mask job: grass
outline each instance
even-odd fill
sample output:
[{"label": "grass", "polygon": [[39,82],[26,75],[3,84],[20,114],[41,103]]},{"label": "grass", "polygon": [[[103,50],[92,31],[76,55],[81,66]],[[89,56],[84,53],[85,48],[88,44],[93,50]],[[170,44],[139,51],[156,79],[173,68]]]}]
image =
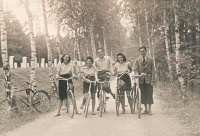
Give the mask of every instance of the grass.
[{"label": "grass", "polygon": [[156,92],[162,102],[163,106],[163,111],[164,109],[165,113],[169,115],[179,119],[181,123],[182,123],[188,126],[190,130],[192,130],[194,136],[199,136],[200,134],[200,95],[196,93],[188,93],[189,99],[188,103],[186,104],[182,103],[184,102],[180,99],[180,94],[178,90],[179,89],[175,87],[174,86],[172,90],[170,87],[159,84],[157,88]]},{"label": "grass", "polygon": [[[0,122],[0,135],[6,132],[14,129],[28,122],[33,121],[42,114],[40,114],[37,111],[33,110],[31,111],[25,111],[22,116],[16,119],[11,119],[3,123]],[[52,107],[51,105],[50,111],[57,109],[57,100],[53,94],[52,91],[48,74],[48,68],[38,68],[37,67],[36,72],[37,90],[44,90],[50,93],[51,97],[51,101]],[[25,81],[30,81],[30,69],[20,68],[16,68],[18,69],[11,69],[10,71],[12,80],[14,87],[17,87],[17,90],[21,90],[28,87]],[[0,70],[0,100],[1,102],[4,98],[5,94],[4,84],[5,82],[4,79],[4,75],[2,67]],[[80,81],[74,80],[73,80],[75,87],[75,94],[76,98],[82,96],[82,84]],[[22,96],[22,95],[26,96],[26,93],[24,92],[17,92],[17,96]],[[54,68],[54,75],[56,71]]]}]

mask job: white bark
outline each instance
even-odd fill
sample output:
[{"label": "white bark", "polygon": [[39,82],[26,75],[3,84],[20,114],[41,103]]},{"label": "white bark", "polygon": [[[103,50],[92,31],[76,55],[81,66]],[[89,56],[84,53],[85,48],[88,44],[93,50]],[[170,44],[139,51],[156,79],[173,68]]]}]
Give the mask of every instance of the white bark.
[{"label": "white bark", "polygon": [[106,32],[105,27],[103,27],[103,31],[104,45],[104,52],[107,57],[108,55],[107,47],[107,43]]},{"label": "white bark", "polygon": [[1,50],[2,58],[3,66],[5,66],[9,64],[8,61],[8,55],[7,40],[7,30],[5,21],[4,16],[3,4],[3,0],[0,0],[0,18],[1,34]]},{"label": "white bark", "polygon": [[96,56],[96,50],[94,37],[93,26],[92,22],[89,26],[90,32],[91,41],[91,45],[93,57],[95,60]]},{"label": "white bark", "polygon": [[78,39],[78,34],[76,29],[75,32],[75,46],[77,53],[79,62],[80,60],[81,62],[81,56],[79,44]]},{"label": "white bark", "polygon": [[56,40],[56,46],[59,57],[59,63],[60,61],[62,56],[62,52],[60,48],[60,26],[61,24],[60,19],[60,15],[58,9],[58,5],[59,3],[55,0],[54,6],[55,4],[56,8],[56,21],[57,25]]},{"label": "white bark", "polygon": [[28,4],[28,0],[24,0],[25,8],[28,18],[29,29],[29,33],[31,44],[31,61],[30,74],[30,78],[32,86],[32,89],[35,89],[36,83],[36,77],[35,70],[36,66],[35,66],[36,50],[35,39],[34,34],[33,23],[33,19],[32,14],[29,8]]},{"label": "white bark", "polygon": [[172,64],[171,57],[169,49],[169,45],[168,34],[168,27],[166,21],[167,20],[166,13],[166,9],[164,9],[164,19],[163,17],[164,22],[164,26],[165,26],[164,30],[165,44],[167,56],[168,64],[169,71],[170,81],[174,80],[173,79],[172,71],[172,67],[171,62]]}]

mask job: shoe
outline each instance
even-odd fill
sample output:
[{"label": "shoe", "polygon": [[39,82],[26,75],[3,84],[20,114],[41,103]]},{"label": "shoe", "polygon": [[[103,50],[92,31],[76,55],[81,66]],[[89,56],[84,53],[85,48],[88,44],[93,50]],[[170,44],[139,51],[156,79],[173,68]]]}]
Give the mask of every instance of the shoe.
[{"label": "shoe", "polygon": [[61,115],[60,113],[59,113],[54,116],[55,117],[57,117]]},{"label": "shoe", "polygon": [[113,98],[114,99],[115,99],[115,95],[116,94],[112,93],[111,94]]},{"label": "shoe", "polygon": [[146,110],[142,113],[143,115],[148,114],[148,110],[147,112]]},{"label": "shoe", "polygon": [[105,100],[106,101],[110,98],[108,97],[106,97]]},{"label": "shoe", "polygon": [[152,115],[152,112],[150,111],[149,110],[148,115]]},{"label": "shoe", "polygon": [[98,106],[97,109],[98,112],[100,110],[100,106]]},{"label": "shoe", "polygon": [[81,104],[80,109],[83,109],[83,106]]},{"label": "shoe", "polygon": [[134,112],[132,109],[131,114],[135,114],[135,110]]}]

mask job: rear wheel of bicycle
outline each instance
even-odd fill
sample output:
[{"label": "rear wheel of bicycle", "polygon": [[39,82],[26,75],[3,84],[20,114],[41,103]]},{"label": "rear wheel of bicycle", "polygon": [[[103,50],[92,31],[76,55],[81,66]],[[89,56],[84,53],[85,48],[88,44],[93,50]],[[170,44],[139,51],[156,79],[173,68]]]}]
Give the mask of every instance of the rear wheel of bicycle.
[{"label": "rear wheel of bicycle", "polygon": [[105,97],[106,99],[106,93],[104,93],[104,112],[106,112],[106,102]]},{"label": "rear wheel of bicycle", "polygon": [[39,112],[41,113],[46,112],[49,110],[51,105],[50,98],[49,94],[45,91],[43,90],[38,90],[40,91],[36,91],[33,96],[31,102],[32,100],[32,104],[35,109]]},{"label": "rear wheel of bicycle", "polygon": [[0,119],[2,122],[7,120],[8,119],[12,118],[16,118],[20,116],[22,113],[23,107],[20,101],[20,100],[15,97],[14,98],[13,96],[12,101],[8,99],[4,99],[4,100],[0,102]]},{"label": "rear wheel of bicycle", "polygon": [[75,109],[75,102],[74,95],[72,91],[73,90],[68,90],[67,97],[67,111],[70,117],[73,118]]},{"label": "rear wheel of bicycle", "polygon": [[119,94],[118,89],[115,95],[115,99],[116,109],[116,113],[118,117],[119,115],[119,106],[120,106],[119,102],[120,104],[119,99]]},{"label": "rear wheel of bicycle", "polygon": [[138,118],[142,117],[141,116],[141,93],[140,89],[137,89],[137,108]]},{"label": "rear wheel of bicycle", "polygon": [[85,113],[85,117],[87,117],[88,112],[90,103],[90,98],[88,94],[88,97],[86,101]]},{"label": "rear wheel of bicycle", "polygon": [[100,116],[101,118],[103,113],[104,107],[104,99],[105,101],[104,96],[104,91],[102,90],[99,92],[101,93],[100,96]]}]

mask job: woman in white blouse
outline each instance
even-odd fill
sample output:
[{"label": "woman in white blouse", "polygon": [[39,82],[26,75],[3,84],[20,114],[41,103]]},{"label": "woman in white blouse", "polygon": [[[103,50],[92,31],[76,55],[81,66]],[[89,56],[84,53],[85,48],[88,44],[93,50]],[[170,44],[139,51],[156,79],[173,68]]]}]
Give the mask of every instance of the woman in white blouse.
[{"label": "woman in white blouse", "polygon": [[[66,54],[67,55],[63,55],[61,59],[61,65],[60,63],[57,67],[57,73],[56,77],[58,78],[59,77],[67,78],[74,77],[74,70],[73,66],[70,62],[71,60],[70,55]],[[59,80],[58,86],[59,94],[60,103],[59,101],[58,113],[54,116],[57,117],[55,116],[59,116],[61,115],[60,112],[61,106],[62,108],[63,100],[65,100],[67,97],[67,82],[63,80]],[[69,85],[69,86],[73,92],[74,94],[74,88],[72,80],[71,79],[68,81]],[[75,106],[76,113],[78,113],[77,107]],[[76,104],[76,101],[75,102]]]},{"label": "woman in white blouse", "polygon": [[130,96],[131,86],[131,80],[129,75],[127,74],[122,74],[125,73],[131,72],[131,67],[129,62],[126,62],[126,58],[122,53],[118,53],[120,54],[117,54],[117,62],[114,66],[115,75],[119,76],[117,77],[121,76],[120,80],[121,80],[126,84],[121,89],[121,93],[120,95],[122,96],[120,101],[122,105],[122,114],[125,114],[125,90],[126,92],[126,93],[128,100],[131,110],[132,115],[134,113],[132,103]]}]

